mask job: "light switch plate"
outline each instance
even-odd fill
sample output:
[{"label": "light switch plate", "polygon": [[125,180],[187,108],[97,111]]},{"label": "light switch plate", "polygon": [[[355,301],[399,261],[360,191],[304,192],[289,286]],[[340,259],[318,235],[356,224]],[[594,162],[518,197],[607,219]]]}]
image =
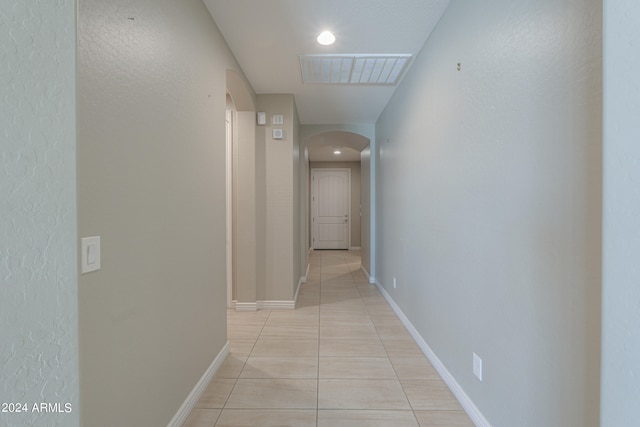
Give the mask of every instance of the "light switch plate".
[{"label": "light switch plate", "polygon": [[272,124],[275,125],[283,125],[284,123],[284,116],[282,115],[273,115],[272,118]]},{"label": "light switch plate", "polygon": [[264,112],[258,112],[257,115],[257,124],[260,125],[266,125],[266,113]]},{"label": "light switch plate", "polygon": [[81,239],[81,273],[83,274],[101,269],[100,237],[101,236],[85,237]]}]

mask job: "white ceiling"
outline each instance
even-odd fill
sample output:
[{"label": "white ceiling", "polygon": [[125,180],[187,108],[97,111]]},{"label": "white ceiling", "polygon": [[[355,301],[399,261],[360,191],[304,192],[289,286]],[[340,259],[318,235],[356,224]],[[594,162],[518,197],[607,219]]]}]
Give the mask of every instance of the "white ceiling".
[{"label": "white ceiling", "polygon": [[[395,90],[396,86],[340,85],[302,84],[298,54],[417,54],[451,0],[204,0],[205,3],[256,93],[261,94],[283,93],[294,94],[301,124],[351,124],[374,123],[383,110]],[[325,29],[333,31],[338,41],[332,46],[321,46],[315,40],[316,36]]]},{"label": "white ceiling", "polygon": [[[309,137],[306,142],[310,161],[315,162],[355,161],[360,161],[360,157],[361,151],[369,145],[369,139],[361,135],[355,133],[343,131],[329,131]],[[337,150],[341,151],[340,156],[333,153]]]}]

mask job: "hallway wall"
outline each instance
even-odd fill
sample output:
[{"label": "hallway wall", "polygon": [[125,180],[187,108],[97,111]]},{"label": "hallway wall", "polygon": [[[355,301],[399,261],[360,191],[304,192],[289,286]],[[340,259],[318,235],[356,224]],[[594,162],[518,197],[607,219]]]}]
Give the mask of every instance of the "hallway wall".
[{"label": "hallway wall", "polygon": [[640,236],[638,225],[640,214],[640,132],[637,122],[640,112],[640,88],[637,70],[640,65],[640,26],[640,4],[634,0],[605,0],[604,70],[604,156],[603,286],[602,416],[601,427],[632,427],[638,424],[638,403],[640,399],[640,388],[638,384],[640,352],[640,271],[638,267],[638,255],[640,251]]},{"label": "hallway wall", "polygon": [[[263,283],[259,283],[258,300],[273,301],[292,301],[300,278],[304,273],[302,264],[306,265],[305,255],[301,249],[300,186],[300,126],[293,94],[262,94],[257,96],[257,110],[267,112],[267,126],[258,126],[258,131],[264,135],[265,191],[265,208],[263,221],[265,237],[264,259],[265,275],[261,278]],[[284,125],[271,125],[272,115],[284,115]],[[284,129],[284,138],[280,140],[274,139],[271,131],[275,128]]]},{"label": "hallway wall", "polygon": [[[79,376],[78,372],[76,194],[75,153],[76,146],[75,31],[75,1],[63,0],[55,2],[5,1],[0,9],[0,55],[2,59],[0,95],[0,402],[28,404],[28,411],[19,413],[0,412],[0,424],[4,427],[77,427],[79,423]],[[32,406],[41,402],[60,402],[63,413],[37,413]]]},{"label": "hallway wall", "polygon": [[[377,223],[378,251],[376,277],[492,426],[597,427],[599,408],[601,236],[601,82],[601,1],[566,0],[469,2],[453,0],[376,125],[378,181]],[[483,358],[483,381],[479,381],[472,373],[472,352]],[[396,290],[391,285],[394,275],[398,283]]]},{"label": "hallway wall", "polygon": [[255,111],[237,111],[234,142],[234,164],[235,206],[233,222],[236,233],[233,248],[233,256],[236,267],[234,271],[236,286],[236,298],[238,302],[255,302],[257,293],[257,283],[262,280],[265,271],[260,269],[259,220],[264,217],[264,207],[258,205],[257,201],[261,194],[261,190],[258,183],[265,180],[260,174],[258,166],[264,164],[264,157],[260,157],[256,149],[259,145],[256,140],[255,123]]},{"label": "hallway wall", "polygon": [[94,427],[121,425],[125,426],[154,427],[166,425],[226,343],[225,224],[225,121],[226,69],[241,71],[201,0],[169,1],[121,0],[113,1],[85,0],[79,3],[78,66],[78,217],[80,237],[98,235],[102,237],[102,270],[80,276],[79,305],[82,424]]},{"label": "hallway wall", "polygon": [[361,153],[361,197],[360,204],[362,213],[361,222],[361,266],[371,275],[371,215],[372,211],[371,202],[371,148],[367,146]]}]

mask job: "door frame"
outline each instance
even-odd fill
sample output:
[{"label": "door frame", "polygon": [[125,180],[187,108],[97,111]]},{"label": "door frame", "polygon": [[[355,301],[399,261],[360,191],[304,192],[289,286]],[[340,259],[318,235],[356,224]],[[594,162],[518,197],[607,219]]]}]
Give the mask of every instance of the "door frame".
[{"label": "door frame", "polygon": [[225,139],[226,184],[226,274],[227,296],[227,308],[232,308],[233,304],[233,282],[234,278],[233,265],[233,254],[234,250],[233,239],[233,144],[233,138],[235,133],[233,129],[234,121],[234,109],[227,109],[225,113],[226,132]]},{"label": "door frame", "polygon": [[348,241],[347,250],[351,249],[351,228],[352,218],[351,205],[352,201],[351,186],[351,168],[311,168],[311,191],[310,204],[311,202],[310,211],[311,235],[311,248],[315,251],[316,233],[315,219],[317,208],[317,203],[315,200],[315,193],[314,189],[315,175],[316,171],[338,171],[347,172],[347,188],[348,200],[347,204],[348,208]]}]

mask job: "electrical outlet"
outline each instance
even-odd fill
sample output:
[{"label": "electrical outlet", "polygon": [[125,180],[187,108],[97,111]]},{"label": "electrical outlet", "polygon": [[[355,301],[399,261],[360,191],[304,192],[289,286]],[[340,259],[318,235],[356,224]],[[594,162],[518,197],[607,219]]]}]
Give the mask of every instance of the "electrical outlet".
[{"label": "electrical outlet", "polygon": [[482,360],[474,351],[473,356],[473,372],[476,377],[481,381],[482,381]]},{"label": "electrical outlet", "polygon": [[393,278],[393,288],[396,289],[397,287],[397,280],[395,276]]}]

